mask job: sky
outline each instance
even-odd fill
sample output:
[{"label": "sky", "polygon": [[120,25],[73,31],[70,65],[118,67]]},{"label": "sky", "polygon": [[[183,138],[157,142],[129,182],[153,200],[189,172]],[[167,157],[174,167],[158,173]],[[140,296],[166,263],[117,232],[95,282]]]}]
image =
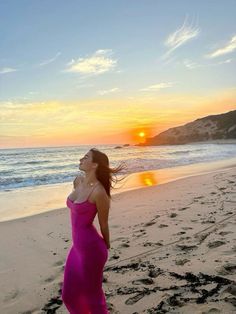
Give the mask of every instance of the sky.
[{"label": "sky", "polygon": [[0,148],[64,146],[70,145],[127,143],[135,144],[166,130],[208,115],[224,113],[236,109],[236,24],[235,20],[236,8],[236,0],[202,0],[194,1],[148,0],[64,1],[60,0],[40,1],[20,0],[1,0],[0,5],[1,48],[0,53]]}]

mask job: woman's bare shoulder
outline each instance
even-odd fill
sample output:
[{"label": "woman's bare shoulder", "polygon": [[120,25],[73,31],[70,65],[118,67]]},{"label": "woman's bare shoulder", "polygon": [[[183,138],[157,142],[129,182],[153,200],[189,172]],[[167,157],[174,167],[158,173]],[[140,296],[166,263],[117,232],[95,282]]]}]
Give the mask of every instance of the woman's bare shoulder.
[{"label": "woman's bare shoulder", "polygon": [[103,185],[101,184],[103,183],[101,183],[97,185],[95,189],[95,197],[103,197],[107,199],[109,199],[109,198],[105,189]]}]

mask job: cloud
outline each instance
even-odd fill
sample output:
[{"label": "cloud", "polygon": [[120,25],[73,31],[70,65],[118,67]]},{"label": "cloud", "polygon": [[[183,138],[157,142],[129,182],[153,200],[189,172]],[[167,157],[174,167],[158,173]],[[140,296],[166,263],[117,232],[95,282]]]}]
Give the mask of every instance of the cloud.
[{"label": "cloud", "polygon": [[200,67],[202,66],[198,64],[191,61],[192,60],[185,59],[183,62],[184,66],[189,69],[194,69],[198,67]]},{"label": "cloud", "polygon": [[28,94],[30,95],[34,95],[39,93],[35,91],[34,91],[29,91]]},{"label": "cloud", "polygon": [[198,64],[188,59],[184,59],[186,60],[183,60],[183,63],[185,67],[191,70],[196,68],[203,67],[218,66],[218,65],[227,64],[231,62],[232,60],[233,59],[228,59],[220,62],[208,64],[202,65],[204,64]]},{"label": "cloud", "polygon": [[169,48],[169,49],[166,53],[163,58],[164,58],[168,57],[170,53],[171,53],[179,47],[181,46],[190,40],[198,36],[200,32],[200,29],[191,25],[187,25],[186,22],[187,22],[187,18],[186,18],[182,26],[171,34],[168,37],[165,42],[165,46]]},{"label": "cloud", "polygon": [[19,70],[12,68],[8,67],[10,68],[7,67],[5,68],[4,68],[0,70],[0,74],[4,74],[14,72]]},{"label": "cloud", "polygon": [[97,92],[101,95],[103,95],[116,92],[121,91],[121,89],[116,87],[108,90],[101,90]]},{"label": "cloud", "polygon": [[236,35],[234,36],[233,36],[231,40],[222,47],[213,52],[213,53],[206,55],[207,58],[213,58],[230,53],[234,51],[235,49],[236,51]]},{"label": "cloud", "polygon": [[117,60],[112,59],[110,56],[112,54],[112,50],[110,49],[105,49],[107,50],[99,49],[101,50],[97,50],[94,54],[89,57],[83,58],[79,58],[76,62],[73,58],[67,65],[70,67],[64,71],[66,72],[70,72],[86,74],[94,74],[92,75],[101,74],[110,71],[117,65]]},{"label": "cloud", "polygon": [[227,60],[216,63],[216,65],[225,64],[225,63],[229,63],[233,60],[231,59],[227,59]]},{"label": "cloud", "polygon": [[154,91],[166,88],[173,86],[173,83],[172,82],[169,82],[165,83],[161,83],[149,86],[140,90],[141,91]]},{"label": "cloud", "polygon": [[42,62],[38,65],[39,67],[44,66],[51,63],[56,60],[61,53],[62,52],[58,52],[53,58],[46,60]]}]

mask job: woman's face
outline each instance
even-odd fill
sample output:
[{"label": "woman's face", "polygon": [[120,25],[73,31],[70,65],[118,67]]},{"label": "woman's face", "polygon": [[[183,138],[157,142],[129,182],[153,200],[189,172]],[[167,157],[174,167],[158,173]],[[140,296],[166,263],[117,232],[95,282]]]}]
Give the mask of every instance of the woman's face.
[{"label": "woman's face", "polygon": [[88,151],[80,160],[79,168],[82,170],[88,170],[92,169],[95,163],[93,163],[92,158],[92,151]]}]

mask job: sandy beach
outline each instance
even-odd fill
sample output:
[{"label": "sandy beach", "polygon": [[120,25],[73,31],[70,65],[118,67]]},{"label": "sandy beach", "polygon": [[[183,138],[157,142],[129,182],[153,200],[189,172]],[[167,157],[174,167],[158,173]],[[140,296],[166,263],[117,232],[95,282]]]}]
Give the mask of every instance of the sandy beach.
[{"label": "sandy beach", "polygon": [[[140,188],[114,195],[111,205],[109,221],[111,244],[108,261],[104,270],[104,278],[103,287],[110,313],[134,314],[141,313],[229,313],[236,313],[236,198],[236,166],[227,169],[223,168],[207,174],[194,175],[159,185]],[[71,235],[69,209],[65,207],[60,209],[14,220],[1,222],[0,235],[1,258],[0,263],[0,279],[1,283],[0,302],[1,313],[10,314],[67,313],[60,296],[64,265],[67,253],[71,245]],[[97,217],[94,224],[99,229]]]}]

